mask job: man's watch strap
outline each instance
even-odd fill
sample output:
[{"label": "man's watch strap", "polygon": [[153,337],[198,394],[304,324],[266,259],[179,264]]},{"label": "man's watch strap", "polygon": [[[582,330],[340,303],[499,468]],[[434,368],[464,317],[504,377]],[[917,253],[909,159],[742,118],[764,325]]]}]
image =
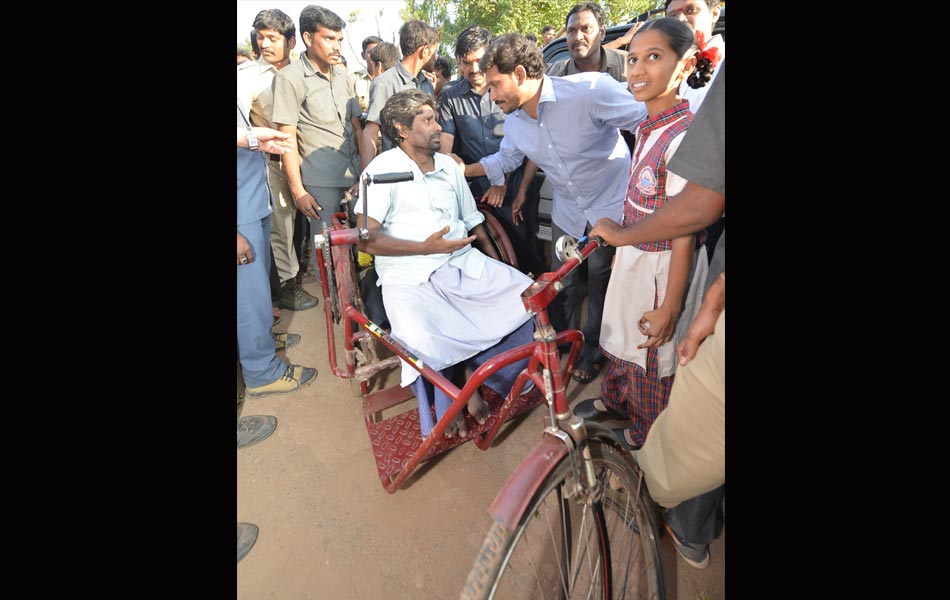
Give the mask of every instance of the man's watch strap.
[{"label": "man's watch strap", "polygon": [[253,151],[257,151],[259,147],[259,142],[258,137],[254,133],[250,126],[247,130],[247,136],[248,148]]}]

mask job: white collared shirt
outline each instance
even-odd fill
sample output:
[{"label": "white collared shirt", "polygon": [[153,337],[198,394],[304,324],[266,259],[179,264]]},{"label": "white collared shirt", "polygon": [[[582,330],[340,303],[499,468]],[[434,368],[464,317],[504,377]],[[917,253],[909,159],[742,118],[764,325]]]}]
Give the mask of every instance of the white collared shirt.
[{"label": "white collared shirt", "polygon": [[[367,187],[367,212],[369,217],[379,222],[383,232],[391,237],[422,242],[447,224],[450,228],[445,239],[460,239],[468,237],[471,229],[484,221],[484,216],[478,211],[462,170],[454,160],[445,154],[437,152],[434,156],[435,169],[428,173],[422,173],[418,165],[401,149],[396,147],[377,156],[365,169],[365,173],[376,174],[412,171],[414,180],[390,184],[372,184]],[[440,254],[397,256],[375,256],[375,264],[381,286],[391,282],[412,285],[426,282],[432,272],[448,261],[471,277],[480,278],[487,257],[470,244],[450,254]],[[358,201],[354,208],[355,214],[362,214],[362,204]]]},{"label": "white collared shirt", "polygon": [[277,72],[276,68],[262,57],[255,61],[247,61],[237,66],[237,95],[245,107],[249,107],[249,115],[251,122],[254,126],[276,128],[271,120],[273,111],[273,94],[271,88],[272,81]]}]

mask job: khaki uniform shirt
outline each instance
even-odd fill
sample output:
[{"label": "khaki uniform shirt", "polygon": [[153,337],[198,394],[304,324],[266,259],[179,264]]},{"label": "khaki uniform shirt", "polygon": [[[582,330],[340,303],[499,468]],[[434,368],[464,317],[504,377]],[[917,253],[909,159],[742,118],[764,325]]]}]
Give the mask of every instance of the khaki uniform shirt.
[{"label": "khaki uniform shirt", "polygon": [[296,125],[298,149],[301,156],[301,177],[303,185],[321,187],[349,187],[355,183],[360,170],[360,161],[351,120],[359,118],[361,113],[353,78],[342,65],[333,65],[329,77],[318,71],[303,54],[300,59],[277,72],[273,86],[273,122],[277,125]]}]

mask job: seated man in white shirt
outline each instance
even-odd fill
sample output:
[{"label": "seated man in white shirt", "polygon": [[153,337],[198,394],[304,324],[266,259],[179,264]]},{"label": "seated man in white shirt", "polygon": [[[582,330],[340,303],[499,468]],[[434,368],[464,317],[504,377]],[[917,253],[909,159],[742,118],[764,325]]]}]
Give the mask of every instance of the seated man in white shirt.
[{"label": "seated man in white shirt", "polygon": [[[531,342],[534,327],[519,297],[533,280],[499,260],[483,226],[484,216],[477,209],[463,173],[454,160],[439,151],[441,146],[435,101],[432,95],[410,88],[392,95],[381,112],[383,131],[398,145],[376,157],[367,167],[365,173],[413,172],[413,181],[367,187],[367,215],[362,214],[362,205],[355,206],[360,228],[365,221],[370,236],[359,244],[361,251],[374,255],[384,303],[394,337],[415,353],[426,364],[450,379],[455,365],[463,362],[475,368],[500,352]],[[420,432],[426,437],[434,427],[429,406],[434,399],[436,418],[441,420],[453,401],[403,360],[401,386],[412,385],[419,402]],[[527,358],[498,371],[484,382],[503,397],[507,395],[519,372],[528,364]],[[481,425],[488,417],[488,404],[476,393],[468,402],[467,409]],[[446,437],[468,436],[463,410],[446,430]],[[477,240],[489,257],[470,244]]]}]

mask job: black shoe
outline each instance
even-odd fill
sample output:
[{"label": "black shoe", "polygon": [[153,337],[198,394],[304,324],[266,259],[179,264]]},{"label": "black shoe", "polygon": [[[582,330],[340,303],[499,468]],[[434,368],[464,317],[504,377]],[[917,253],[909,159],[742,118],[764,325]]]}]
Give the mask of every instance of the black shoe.
[{"label": "black shoe", "polygon": [[641,449],[641,445],[637,445],[629,436],[629,427],[623,427],[625,428],[613,429],[611,430],[621,443],[630,452]]},{"label": "black shoe", "polygon": [[259,442],[270,436],[275,430],[277,425],[277,421],[276,417],[270,416],[257,415],[239,418],[237,425],[237,447],[241,448],[249,446]]},{"label": "black shoe", "polygon": [[239,562],[250,550],[254,545],[258,536],[259,528],[253,524],[239,522],[237,525],[237,561]]},{"label": "black shoe", "polygon": [[289,281],[281,285],[281,292],[277,304],[279,308],[297,311],[307,310],[318,306],[319,299],[308,293],[293,280]]},{"label": "black shoe", "polygon": [[[613,423],[613,426],[621,426],[628,425],[630,420],[624,417],[610,408],[606,406],[600,398],[594,398],[581,401],[573,407],[572,412],[586,421],[596,421],[604,424]],[[598,404],[604,407],[602,411],[598,406]]]}]

